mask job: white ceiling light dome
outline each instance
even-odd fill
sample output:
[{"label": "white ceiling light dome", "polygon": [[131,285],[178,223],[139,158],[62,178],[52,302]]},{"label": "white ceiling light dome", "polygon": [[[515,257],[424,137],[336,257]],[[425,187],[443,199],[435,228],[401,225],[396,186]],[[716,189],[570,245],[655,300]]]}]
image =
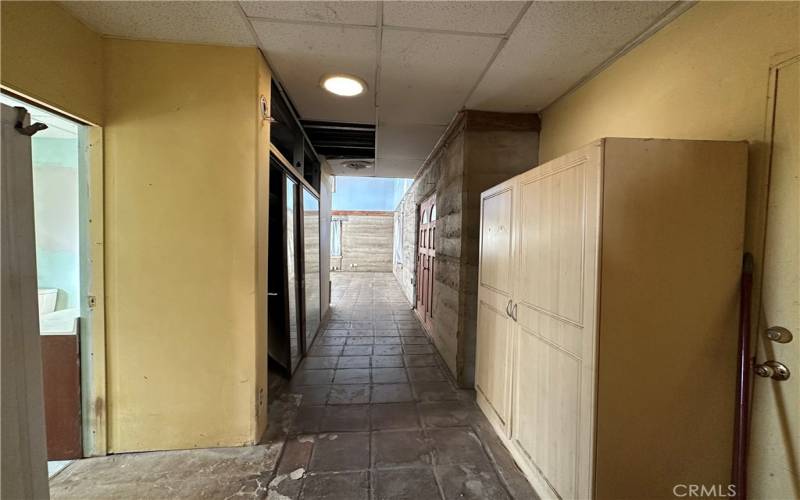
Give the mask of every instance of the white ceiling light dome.
[{"label": "white ceiling light dome", "polygon": [[358,96],[364,92],[367,86],[365,81],[352,75],[344,74],[331,74],[323,76],[321,80],[321,86],[329,92],[339,96],[348,97]]}]

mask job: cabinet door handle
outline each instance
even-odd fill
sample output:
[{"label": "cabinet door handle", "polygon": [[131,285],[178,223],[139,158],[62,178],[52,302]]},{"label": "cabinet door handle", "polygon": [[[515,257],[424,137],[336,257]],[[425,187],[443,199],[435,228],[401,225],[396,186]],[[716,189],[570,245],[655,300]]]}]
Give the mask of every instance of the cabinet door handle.
[{"label": "cabinet door handle", "polygon": [[511,310],[511,316],[512,318],[516,323],[517,319],[517,310],[518,304],[514,303],[513,308]]},{"label": "cabinet door handle", "polygon": [[511,312],[511,307],[512,301],[510,298],[509,300],[506,307],[506,312],[507,316],[512,317]]}]

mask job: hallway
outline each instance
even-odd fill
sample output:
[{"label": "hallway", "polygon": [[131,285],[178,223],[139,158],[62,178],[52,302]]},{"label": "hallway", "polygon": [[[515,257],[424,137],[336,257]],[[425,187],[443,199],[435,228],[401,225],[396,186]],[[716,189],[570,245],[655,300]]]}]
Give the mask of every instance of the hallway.
[{"label": "hallway", "polygon": [[520,499],[529,500],[538,498],[474,402],[474,391],[456,389],[437,353],[423,330],[391,273],[337,273],[332,273],[332,311],[328,323],[288,385],[269,408],[269,429],[261,444],[254,446],[120,454],[77,460],[50,480],[51,498],[226,498],[238,496],[275,499],[334,500]]},{"label": "hallway", "polygon": [[497,499],[508,498],[531,499],[536,497],[475,404],[473,391],[457,390],[391,273],[332,273],[332,310],[330,320],[291,382],[288,392],[300,397],[300,407],[293,421],[270,491],[289,498],[358,500],[363,499]]}]

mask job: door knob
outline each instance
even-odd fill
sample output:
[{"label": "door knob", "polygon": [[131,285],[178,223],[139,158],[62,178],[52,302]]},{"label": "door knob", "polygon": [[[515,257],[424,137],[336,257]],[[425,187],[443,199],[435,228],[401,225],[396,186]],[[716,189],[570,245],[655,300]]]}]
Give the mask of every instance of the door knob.
[{"label": "door knob", "polygon": [[793,337],[792,333],[787,329],[783,327],[779,326],[774,326],[769,328],[764,332],[767,338],[775,342],[784,344],[792,341]]},{"label": "door knob", "polygon": [[790,370],[781,362],[773,360],[769,360],[762,364],[759,364],[754,367],[756,374],[765,378],[771,378],[777,381],[784,381],[790,378]]},{"label": "door knob", "polygon": [[511,317],[511,307],[512,301],[513,300],[509,299],[506,309],[507,316]]}]

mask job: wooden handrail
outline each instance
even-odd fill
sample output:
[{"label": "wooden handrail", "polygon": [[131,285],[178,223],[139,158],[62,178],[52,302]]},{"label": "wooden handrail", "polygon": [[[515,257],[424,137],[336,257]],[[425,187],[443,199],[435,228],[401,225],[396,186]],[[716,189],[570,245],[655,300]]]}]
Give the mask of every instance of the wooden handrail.
[{"label": "wooden handrail", "polygon": [[747,500],[747,463],[751,401],[751,385],[753,369],[753,359],[751,353],[751,301],[753,277],[753,259],[751,253],[745,253],[743,260],[740,295],[740,308],[737,371],[736,404],[736,411],[734,427],[734,444],[732,470],[732,483],[735,488],[735,498],[739,500]]}]

